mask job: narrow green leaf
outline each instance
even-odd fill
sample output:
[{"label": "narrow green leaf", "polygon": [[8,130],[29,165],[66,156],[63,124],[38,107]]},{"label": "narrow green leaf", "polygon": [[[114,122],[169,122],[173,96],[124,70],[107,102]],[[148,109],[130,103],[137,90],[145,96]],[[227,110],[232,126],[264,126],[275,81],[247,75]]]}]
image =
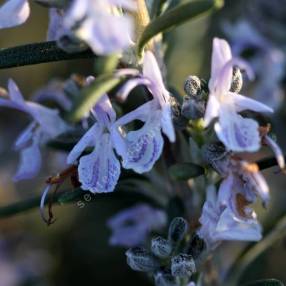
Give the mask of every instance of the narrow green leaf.
[{"label": "narrow green leaf", "polygon": [[274,279],[262,279],[264,280],[259,280],[249,283],[248,283],[243,286],[284,286],[284,282],[283,284],[281,281]]},{"label": "narrow green leaf", "polygon": [[123,81],[124,77],[115,77],[114,74],[105,74],[96,78],[93,83],[89,86],[83,89],[82,94],[79,96],[74,104],[72,111],[66,116],[69,121],[76,122],[82,119],[83,116],[89,112],[94,105],[95,105],[102,95],[106,93]]},{"label": "narrow green leaf", "polygon": [[204,174],[204,168],[198,165],[191,163],[183,163],[179,164],[176,164],[170,167],[169,169],[169,173],[172,179],[180,181],[182,181],[197,177],[203,174]]},{"label": "narrow green leaf", "polygon": [[199,16],[212,9],[212,8],[221,7],[223,3],[221,0],[197,0],[193,1],[190,1],[175,8],[171,9],[162,15],[155,19],[146,27],[139,40],[138,47],[138,54],[140,55],[146,43],[152,38],[158,34],[176,26],[182,24],[187,21],[195,18]]}]

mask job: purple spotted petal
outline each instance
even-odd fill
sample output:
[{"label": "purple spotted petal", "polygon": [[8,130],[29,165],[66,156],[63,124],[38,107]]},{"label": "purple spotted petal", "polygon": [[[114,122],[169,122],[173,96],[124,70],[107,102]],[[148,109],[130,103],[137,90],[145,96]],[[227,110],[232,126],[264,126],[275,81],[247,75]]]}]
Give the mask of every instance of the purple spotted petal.
[{"label": "purple spotted petal", "polygon": [[258,130],[258,123],[252,119],[244,118],[232,111],[225,108],[221,108],[220,113],[219,122],[215,124],[215,130],[218,137],[224,144],[228,150],[239,152],[252,152],[257,151],[260,147],[260,138]]},{"label": "purple spotted petal", "polygon": [[127,152],[123,158],[122,166],[127,169],[132,169],[138,173],[142,173],[147,172],[151,170],[154,164],[160,156],[163,148],[163,139],[160,130],[160,112],[157,111],[144,125],[141,129],[134,131],[128,132],[126,137],[125,137]]},{"label": "purple spotted petal", "polygon": [[38,173],[40,169],[42,160],[41,158],[41,154],[39,146],[40,134],[35,134],[34,137],[33,141],[31,145],[21,150],[20,157],[20,161],[17,172],[13,179],[17,181],[25,179],[29,179],[35,177]]},{"label": "purple spotted petal", "polygon": [[24,23],[27,19],[28,18],[30,13],[30,9],[29,4],[27,0],[7,0],[0,8],[0,29],[4,28],[8,28],[20,25]]},{"label": "purple spotted petal", "polygon": [[82,184],[81,189],[88,190],[94,193],[101,193],[112,192],[116,185],[119,178],[120,172],[120,164],[113,151],[111,142],[109,134],[104,134],[98,141],[93,152],[91,154],[81,157],[80,162],[78,169],[79,175],[79,179]]},{"label": "purple spotted petal", "polygon": [[69,164],[73,164],[87,147],[89,147],[94,146],[97,140],[100,140],[100,136],[102,135],[103,130],[102,126],[97,123],[95,123],[84,135],[80,140],[74,147],[69,154],[67,158],[67,163]]}]

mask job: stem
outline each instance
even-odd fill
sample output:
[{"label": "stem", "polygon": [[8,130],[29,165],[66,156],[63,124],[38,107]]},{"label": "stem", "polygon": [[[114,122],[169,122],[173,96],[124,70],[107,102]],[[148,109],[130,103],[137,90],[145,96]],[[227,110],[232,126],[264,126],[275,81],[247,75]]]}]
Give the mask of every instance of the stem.
[{"label": "stem", "polygon": [[96,58],[97,56],[90,50],[80,52],[72,53],[68,53],[64,51],[58,47],[55,41],[50,41],[48,42],[36,43],[24,45],[19,46],[0,50],[0,69],[31,65],[43,63],[59,61],[80,59],[89,58]]},{"label": "stem", "polygon": [[[19,202],[13,203],[7,206],[0,207],[0,218],[9,217],[22,212],[36,208],[40,205],[41,196],[29,199]],[[122,190],[119,191],[120,185],[116,191],[112,193],[100,194],[95,195],[91,193],[92,201],[101,199],[110,198],[122,198],[126,193],[130,198],[131,194],[134,200],[136,198],[141,200],[146,201],[158,207],[162,207],[158,202],[154,202],[152,198],[147,197],[146,195],[134,192],[130,192]],[[67,191],[59,193],[54,196],[54,203],[69,203],[74,202],[81,199],[84,195],[89,193],[79,188],[73,191]],[[259,166],[260,170],[266,169],[277,165],[275,158],[267,158],[257,162]],[[48,196],[46,202],[47,204],[52,196]],[[204,174],[198,174],[198,176]],[[286,223],[286,217],[285,219],[285,225]]]},{"label": "stem", "polygon": [[[154,201],[154,198],[150,197],[145,194],[138,192],[128,190],[127,186],[119,186],[116,191],[110,193],[94,194],[87,191],[84,191],[78,188],[72,191],[70,190],[63,191],[59,193],[53,195],[53,194],[48,195],[45,201],[45,205],[49,204],[51,198],[54,204],[66,204],[76,202],[78,201],[91,202],[107,199],[121,199],[124,197],[130,198],[137,201],[139,200],[150,204],[156,207],[160,208],[164,207],[158,201]],[[5,218],[30,210],[40,207],[41,195],[33,198],[11,204],[7,206],[0,207],[0,218]],[[84,197],[88,195],[88,199]]]}]

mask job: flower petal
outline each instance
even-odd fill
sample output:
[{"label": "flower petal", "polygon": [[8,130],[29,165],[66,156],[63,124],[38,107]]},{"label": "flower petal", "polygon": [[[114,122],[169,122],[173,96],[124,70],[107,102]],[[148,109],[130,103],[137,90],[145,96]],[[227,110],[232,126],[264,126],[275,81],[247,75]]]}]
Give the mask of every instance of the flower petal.
[{"label": "flower petal", "polygon": [[99,140],[100,136],[103,131],[103,130],[102,126],[96,123],[83,135],[83,136],[80,140],[73,148],[69,154],[67,158],[67,163],[69,164],[73,164],[85,149],[88,147],[94,146],[96,141]]},{"label": "flower petal", "polygon": [[119,17],[107,14],[108,13],[98,13],[96,20],[93,16],[87,17],[76,32],[76,35],[81,39],[88,43],[88,44],[94,52],[96,54],[100,55],[104,55],[116,52],[118,52],[132,44],[131,40],[133,33],[133,22],[131,18],[127,16],[123,16]]},{"label": "flower petal", "polygon": [[225,108],[221,108],[220,113],[219,122],[215,124],[215,130],[218,137],[224,144],[228,150],[231,150],[237,152],[252,152],[257,151],[260,147],[260,138],[258,130],[258,126],[257,122],[251,119],[244,118],[232,111]]},{"label": "flower petal", "polygon": [[109,98],[106,94],[103,94],[97,103],[94,108],[98,120],[107,126],[114,122],[116,119],[116,114],[113,108]]},{"label": "flower petal", "polygon": [[162,109],[161,114],[161,124],[162,132],[169,138],[170,142],[175,142],[175,132],[173,124],[172,115],[172,111],[170,106],[169,105],[165,105]]},{"label": "flower petal", "polygon": [[142,173],[147,172],[151,170],[154,164],[158,159],[161,154],[163,147],[163,139],[160,130],[160,124],[161,126],[160,117],[160,112],[156,112],[153,116],[151,116],[141,129],[134,131],[128,132],[125,138],[127,152],[123,158],[122,166],[127,169],[132,169],[138,173]]},{"label": "flower petal", "polygon": [[222,206],[226,206],[229,205],[229,204],[233,190],[233,188],[234,178],[232,174],[230,174],[223,180],[219,188],[218,195],[218,202],[219,206],[218,207]]},{"label": "flower petal", "polygon": [[42,162],[40,149],[39,146],[40,134],[36,133],[33,140],[32,144],[28,147],[25,148],[21,150],[20,157],[20,161],[17,172],[13,179],[15,181],[17,181],[25,179],[29,179],[35,177],[38,173],[41,167],[41,162]]},{"label": "flower petal", "polygon": [[207,105],[204,118],[204,124],[206,128],[209,124],[210,124],[213,119],[219,116],[220,105],[218,100],[217,99],[214,94],[210,94],[209,97],[207,104]]},{"label": "flower petal", "polygon": [[45,133],[52,137],[55,137],[62,133],[63,133],[69,130],[69,127],[65,122],[59,115],[59,113],[57,110],[48,108],[36,103],[32,102],[26,102],[28,108],[28,112],[31,114],[35,121],[37,121]]},{"label": "flower petal", "polygon": [[215,86],[215,84],[222,71],[222,70],[225,66],[232,58],[231,50],[229,45],[225,40],[217,38],[214,38],[213,43],[212,53],[211,66],[211,78],[209,84],[209,86],[210,90],[214,90]]},{"label": "flower petal", "polygon": [[148,86],[151,84],[149,80],[145,78],[135,78],[127,81],[120,89],[117,94],[117,98],[122,101],[125,101],[127,98],[129,94],[136,86],[140,85],[144,85]]},{"label": "flower petal", "polygon": [[23,96],[14,80],[10,79],[8,81],[8,90],[10,99],[15,102],[20,104],[25,105],[25,102]]},{"label": "flower petal", "polygon": [[264,104],[260,102],[242,95],[235,93],[229,92],[229,97],[230,95],[233,99],[235,106],[236,111],[239,112],[245,110],[249,110],[257,112],[262,112],[272,113],[273,111],[273,109]]},{"label": "flower petal", "polygon": [[241,219],[237,218],[230,208],[226,208],[221,215],[218,223],[216,229],[215,235],[215,239],[220,240],[230,240],[253,241],[259,241],[262,237],[262,231],[261,227],[256,219]]},{"label": "flower petal", "polygon": [[168,103],[169,95],[169,93],[165,87],[160,69],[156,59],[152,52],[148,51],[144,53],[143,66],[143,73],[144,77],[148,78],[152,83],[152,87],[150,88],[151,92],[155,98],[159,101],[163,107],[164,103]]},{"label": "flower petal", "polygon": [[33,130],[34,130],[36,126],[36,122],[33,121],[33,122],[29,124],[27,128],[25,128],[23,132],[19,135],[14,145],[16,150],[18,150],[24,148],[32,139],[34,135]]},{"label": "flower petal", "polygon": [[282,171],[283,170],[285,169],[285,162],[284,155],[282,150],[279,146],[270,136],[266,135],[264,139],[266,144],[271,148],[275,155],[278,165]]},{"label": "flower petal", "polygon": [[80,162],[78,169],[79,175],[79,181],[82,183],[81,188],[85,190],[88,190],[94,193],[101,193],[112,192],[116,185],[119,178],[120,172],[120,164],[113,151],[111,142],[109,134],[103,134],[97,143],[95,149],[91,154],[81,157]]},{"label": "flower petal", "polygon": [[0,7],[0,29],[4,28],[8,28],[20,25],[24,23],[27,19],[28,18],[30,13],[30,9],[29,4],[27,0],[9,0],[5,2],[5,4]]}]

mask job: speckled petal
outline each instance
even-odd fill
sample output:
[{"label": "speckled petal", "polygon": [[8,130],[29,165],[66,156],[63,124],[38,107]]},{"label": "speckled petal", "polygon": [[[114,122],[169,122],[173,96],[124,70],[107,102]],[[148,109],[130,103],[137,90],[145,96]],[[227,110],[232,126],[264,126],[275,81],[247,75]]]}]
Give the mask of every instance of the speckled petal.
[{"label": "speckled petal", "polygon": [[158,159],[161,154],[163,147],[163,139],[160,130],[160,113],[156,112],[144,125],[141,129],[134,131],[128,132],[125,138],[127,149],[126,155],[123,158],[122,166],[127,169],[132,169],[138,173],[142,173],[147,172],[151,170],[154,164]]},{"label": "speckled petal", "polygon": [[116,185],[119,178],[120,172],[120,164],[114,153],[110,139],[110,134],[104,134],[99,140],[96,145],[94,150],[91,154],[81,157],[80,162],[78,169],[79,175],[79,179],[82,184],[81,189],[88,190],[94,193],[101,193],[112,192]]},{"label": "speckled petal", "polygon": [[221,108],[220,113],[219,122],[215,124],[215,130],[218,137],[224,144],[228,150],[231,150],[237,152],[252,152],[257,151],[260,147],[260,138],[258,130],[258,123],[252,119],[243,118],[238,114],[229,110]]}]

